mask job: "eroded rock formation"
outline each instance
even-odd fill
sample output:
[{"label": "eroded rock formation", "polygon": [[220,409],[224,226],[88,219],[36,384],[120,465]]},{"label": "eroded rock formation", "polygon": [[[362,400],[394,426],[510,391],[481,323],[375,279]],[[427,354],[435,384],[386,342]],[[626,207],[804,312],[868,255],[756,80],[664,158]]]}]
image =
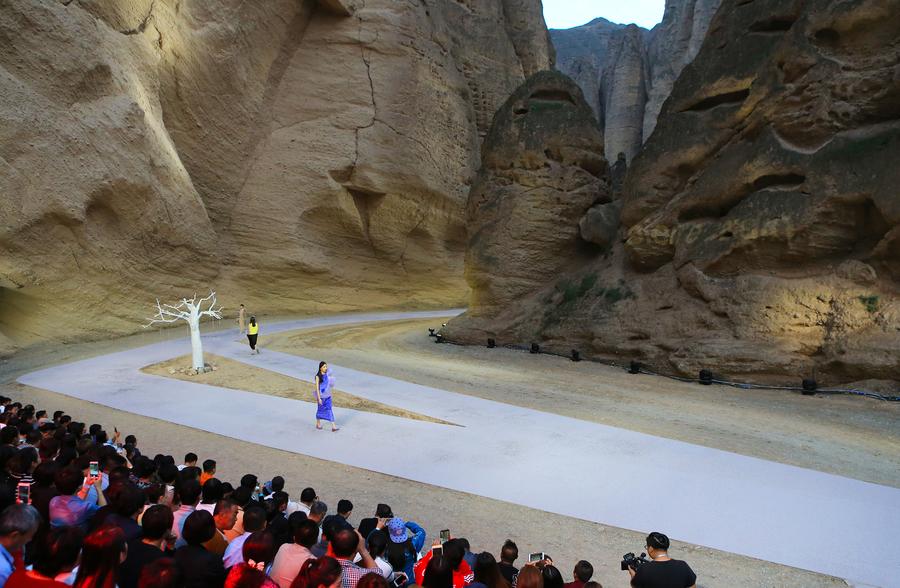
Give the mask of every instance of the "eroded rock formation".
[{"label": "eroded rock formation", "polygon": [[605,151],[611,159],[621,152],[630,162],[653,131],[661,108],[681,70],[693,60],[699,50],[713,16],[722,0],[667,0],[662,22],[650,31],[634,25],[615,24],[600,18],[580,27],[550,31],[557,54],[557,68],[578,82],[598,118],[605,137]]},{"label": "eroded rock formation", "polygon": [[[538,343],[564,353],[575,347],[588,356],[644,361],[658,370],[695,375],[702,366],[731,377],[784,381],[812,375],[829,384],[866,379],[897,379],[900,372],[900,167],[900,81],[896,70],[900,55],[900,0],[866,0],[850,4],[833,0],[757,1],[724,0],[697,58],[682,72],[662,110],[656,130],[628,171],[621,201],[621,221],[615,238],[609,239],[611,204],[599,203],[581,219],[581,237],[608,246],[590,260],[571,270],[570,260],[585,249],[577,242],[557,258],[562,271],[546,275],[541,284],[503,313],[473,311],[448,326],[447,336],[475,343],[490,335],[499,343]],[[521,228],[523,241],[541,242],[548,232],[543,224]],[[499,264],[482,272],[504,273]],[[476,303],[482,286],[473,281]],[[556,206],[556,201],[546,200],[534,206]]]},{"label": "eroded rock formation", "polygon": [[552,66],[552,53],[538,0],[442,0],[426,3],[400,3],[387,0],[274,0],[270,2],[175,0],[8,0],[0,11],[0,247],[0,332],[20,344],[47,337],[97,336],[135,330],[153,296],[166,297],[214,286],[227,307],[243,302],[256,311],[287,312],[460,302],[465,290],[462,275],[465,198],[493,112],[528,75]]}]

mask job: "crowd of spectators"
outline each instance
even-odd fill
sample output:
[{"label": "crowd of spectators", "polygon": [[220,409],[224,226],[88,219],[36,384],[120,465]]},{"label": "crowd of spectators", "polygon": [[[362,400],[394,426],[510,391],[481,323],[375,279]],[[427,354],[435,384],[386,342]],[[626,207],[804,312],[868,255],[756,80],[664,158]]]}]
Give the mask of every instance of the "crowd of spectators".
[{"label": "crowd of spectators", "polygon": [[[51,414],[0,396],[0,588],[71,586],[79,588],[402,588],[413,584],[427,588],[601,588],[588,561],[577,562],[569,584],[547,554],[534,554],[518,569],[518,547],[509,540],[500,549],[499,561],[489,552],[473,553],[467,539],[442,537],[442,541],[426,547],[426,530],[413,521],[395,516],[390,506],[379,503],[373,517],[362,518],[356,527],[352,524],[353,502],[341,498],[332,514],[313,488],[305,488],[295,502],[286,491],[283,476],[262,483],[254,474],[245,474],[236,485],[216,478],[216,461],[188,453],[181,464],[166,454],[142,455],[134,435],[109,434],[98,424],[86,426],[60,411]],[[689,588],[697,579],[685,562],[669,559],[667,537],[655,532],[646,538],[650,560],[628,569],[633,587]]]}]

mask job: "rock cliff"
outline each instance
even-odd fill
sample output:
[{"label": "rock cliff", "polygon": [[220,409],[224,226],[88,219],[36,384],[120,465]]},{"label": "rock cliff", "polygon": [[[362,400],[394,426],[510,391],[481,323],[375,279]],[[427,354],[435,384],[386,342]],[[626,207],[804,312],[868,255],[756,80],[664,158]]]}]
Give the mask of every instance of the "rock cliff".
[{"label": "rock cliff", "polygon": [[[446,328],[448,338],[475,343],[490,335],[500,344],[536,342],[564,354],[574,347],[586,356],[642,361],[661,371],[694,375],[703,367],[725,376],[784,382],[814,375],[827,384],[867,379],[897,379],[900,372],[900,173],[895,163],[900,154],[900,20],[900,0],[866,0],[850,4],[836,0],[723,0],[697,57],[681,73],[661,111],[657,128],[629,169],[619,199],[590,206],[579,222],[581,239],[555,255],[560,271],[542,274],[529,295],[516,290],[517,304],[500,312],[479,303],[485,291],[481,281],[472,280],[474,306]],[[540,244],[550,237],[545,223],[517,227],[522,241]],[[505,196],[527,188],[525,183],[497,193],[501,211]],[[533,204],[535,208],[559,208],[560,200],[549,198]],[[503,277],[507,271],[498,263],[478,271]],[[573,269],[572,259],[583,259],[588,244],[600,248]],[[483,199],[484,184],[478,182],[469,197]],[[555,231],[572,231],[568,217]]]},{"label": "rock cliff", "polygon": [[227,308],[243,302],[254,311],[287,312],[458,303],[466,291],[462,278],[465,198],[478,161],[479,146],[495,110],[528,75],[552,66],[552,51],[538,0],[440,0],[426,4],[377,0],[215,0],[7,0],[0,11],[0,250],[0,340],[25,344],[41,338],[91,337],[135,330],[152,300],[215,287]]},{"label": "rock cliff", "polygon": [[661,108],[681,70],[693,60],[699,50],[713,16],[722,0],[667,0],[663,20],[650,31],[634,25],[615,24],[600,18],[580,27],[550,31],[557,55],[557,68],[578,83],[598,118],[605,137],[605,151],[611,158],[622,152],[630,162],[652,132]]}]

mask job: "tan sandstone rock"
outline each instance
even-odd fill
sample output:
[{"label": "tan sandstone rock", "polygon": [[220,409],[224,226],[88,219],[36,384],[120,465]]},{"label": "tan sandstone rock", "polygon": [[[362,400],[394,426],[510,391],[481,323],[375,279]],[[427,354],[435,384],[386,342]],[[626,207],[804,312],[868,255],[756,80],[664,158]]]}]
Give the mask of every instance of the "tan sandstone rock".
[{"label": "tan sandstone rock", "polygon": [[426,4],[375,0],[179,0],[79,0],[71,2],[9,0],[0,11],[0,162],[0,331],[19,344],[45,338],[96,337],[138,329],[154,297],[173,297],[214,288],[228,310],[244,301],[253,313],[297,312],[397,306],[457,304],[465,294],[462,272],[465,198],[493,112],[528,75],[552,66],[552,53],[538,0],[442,0]]},{"label": "tan sandstone rock", "polygon": [[[827,385],[868,379],[897,380],[900,373],[900,174],[900,79],[897,72],[900,0],[869,0],[851,5],[834,0],[796,2],[724,0],[694,61],[683,70],[663,108],[656,129],[626,174],[617,244],[574,269],[547,276],[545,282],[504,313],[484,313],[480,321],[450,323],[448,335],[474,343],[490,331],[499,344],[540,342],[544,347],[565,353],[576,347],[586,356],[620,360],[639,359],[659,371],[694,375],[704,367],[724,377],[798,384],[801,377],[814,376]],[[575,245],[557,260],[563,268],[580,248]],[[543,235],[543,227],[523,228],[523,235]]]}]

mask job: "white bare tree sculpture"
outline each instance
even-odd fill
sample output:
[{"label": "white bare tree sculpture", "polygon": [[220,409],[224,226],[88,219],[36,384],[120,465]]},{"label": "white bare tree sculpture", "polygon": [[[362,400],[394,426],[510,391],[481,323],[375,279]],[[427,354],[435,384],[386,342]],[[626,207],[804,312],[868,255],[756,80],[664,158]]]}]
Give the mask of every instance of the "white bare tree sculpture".
[{"label": "white bare tree sculpture", "polygon": [[[211,291],[209,295],[198,300],[196,293],[191,299],[183,298],[178,305],[162,304],[156,298],[157,313],[144,327],[149,327],[155,324],[173,323],[182,320],[186,321],[190,328],[192,351],[192,368],[198,372],[203,370],[204,366],[202,344],[200,333],[200,317],[209,316],[220,320],[222,307],[216,308],[216,293]],[[208,307],[204,308],[208,302]]]}]

